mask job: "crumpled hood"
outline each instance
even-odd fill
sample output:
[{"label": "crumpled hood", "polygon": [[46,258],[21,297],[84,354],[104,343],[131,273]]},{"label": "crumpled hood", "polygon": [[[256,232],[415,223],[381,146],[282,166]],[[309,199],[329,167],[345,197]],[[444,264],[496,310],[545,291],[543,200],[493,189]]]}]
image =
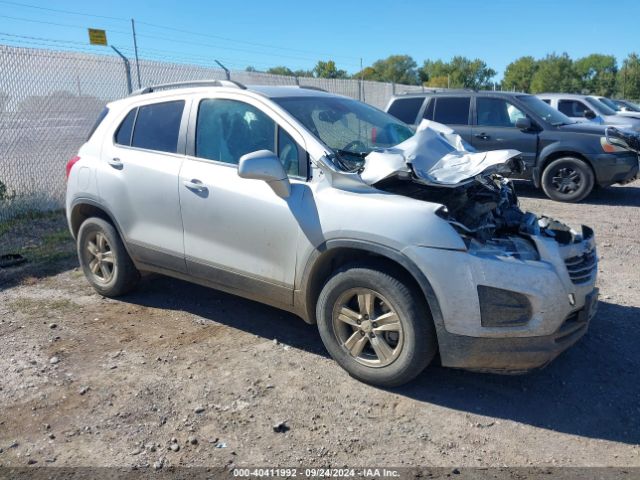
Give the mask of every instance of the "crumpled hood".
[{"label": "crumpled hood", "polygon": [[415,180],[429,185],[454,186],[471,181],[479,174],[488,175],[494,173],[510,173],[513,169],[511,159],[520,155],[518,150],[497,150],[485,152],[477,152],[449,127],[432,121],[422,120],[414,136],[391,148],[373,151],[365,157],[365,164],[360,176],[365,183],[372,185],[391,177],[413,175]]}]

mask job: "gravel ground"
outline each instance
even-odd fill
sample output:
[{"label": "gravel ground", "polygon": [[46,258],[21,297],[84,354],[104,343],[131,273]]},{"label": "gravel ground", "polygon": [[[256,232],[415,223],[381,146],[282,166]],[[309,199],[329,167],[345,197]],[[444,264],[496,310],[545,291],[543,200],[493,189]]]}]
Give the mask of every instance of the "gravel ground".
[{"label": "gravel ground", "polygon": [[432,366],[410,385],[394,390],[376,389],[353,380],[326,355],[316,328],[285,312],[205,288],[158,276],[146,277],[136,293],[119,300],[104,299],[92,291],[77,268],[72,245],[61,232],[62,219],[31,221],[37,239],[23,239],[34,261],[22,267],[0,271],[0,342],[2,369],[0,388],[0,466],[149,466],[210,465],[267,466],[422,465],[456,467],[519,466],[640,466],[640,295],[637,289],[640,251],[640,182],[601,190],[579,205],[554,203],[526,185],[518,185],[524,209],[553,216],[577,227],[582,223],[594,226],[599,246],[601,303],[588,335],[544,370],[515,377],[472,373]]}]

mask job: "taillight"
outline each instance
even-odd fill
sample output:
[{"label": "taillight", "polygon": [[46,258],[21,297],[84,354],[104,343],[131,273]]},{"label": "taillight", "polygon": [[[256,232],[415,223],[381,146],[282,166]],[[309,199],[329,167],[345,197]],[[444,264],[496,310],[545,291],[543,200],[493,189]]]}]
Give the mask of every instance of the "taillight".
[{"label": "taillight", "polygon": [[68,179],[69,176],[72,168],[80,159],[80,157],[79,156],[75,156],[69,160],[66,165],[66,178]]}]

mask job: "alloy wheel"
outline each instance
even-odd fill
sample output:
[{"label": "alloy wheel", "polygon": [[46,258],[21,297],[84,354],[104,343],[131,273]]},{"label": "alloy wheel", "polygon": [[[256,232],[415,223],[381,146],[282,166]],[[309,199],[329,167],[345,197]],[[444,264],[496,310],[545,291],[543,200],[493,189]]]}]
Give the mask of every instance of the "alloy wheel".
[{"label": "alloy wheel", "polygon": [[340,296],[335,304],[332,319],[334,332],[339,343],[357,362],[370,367],[383,367],[389,365],[398,358],[403,347],[404,335],[402,324],[396,312],[382,295],[368,288],[355,288],[347,291]]},{"label": "alloy wheel", "polygon": [[102,283],[108,283],[113,277],[115,269],[115,264],[114,255],[110,245],[105,235],[101,232],[96,232],[87,239],[85,250],[86,254],[87,264],[91,273],[96,281]]},{"label": "alloy wheel", "polygon": [[559,169],[553,174],[551,183],[558,192],[565,194],[569,194],[577,191],[580,187],[582,183],[582,176],[579,172],[570,167],[564,167]]}]

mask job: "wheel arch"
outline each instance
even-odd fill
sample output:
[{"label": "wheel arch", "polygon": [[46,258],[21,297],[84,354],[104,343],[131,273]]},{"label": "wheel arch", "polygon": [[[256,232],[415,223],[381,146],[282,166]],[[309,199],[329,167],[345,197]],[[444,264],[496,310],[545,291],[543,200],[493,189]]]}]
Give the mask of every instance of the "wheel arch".
[{"label": "wheel arch", "polygon": [[420,295],[432,315],[437,332],[444,328],[444,324],[439,304],[433,288],[425,274],[407,257],[399,251],[386,246],[367,241],[347,240],[332,240],[326,242],[314,251],[304,269],[300,291],[301,309],[305,320],[309,323],[316,324],[315,308],[321,290],[326,282],[333,272],[346,265],[352,263],[374,264],[394,273],[410,284]]},{"label": "wheel arch", "polygon": [[550,152],[545,156],[543,158],[538,167],[534,172],[534,183],[537,187],[541,187],[541,180],[544,171],[551,162],[560,158],[566,157],[570,157],[578,159],[582,161],[587,165],[588,165],[594,175],[597,179],[595,171],[590,159],[587,156],[572,149],[559,149]]}]

